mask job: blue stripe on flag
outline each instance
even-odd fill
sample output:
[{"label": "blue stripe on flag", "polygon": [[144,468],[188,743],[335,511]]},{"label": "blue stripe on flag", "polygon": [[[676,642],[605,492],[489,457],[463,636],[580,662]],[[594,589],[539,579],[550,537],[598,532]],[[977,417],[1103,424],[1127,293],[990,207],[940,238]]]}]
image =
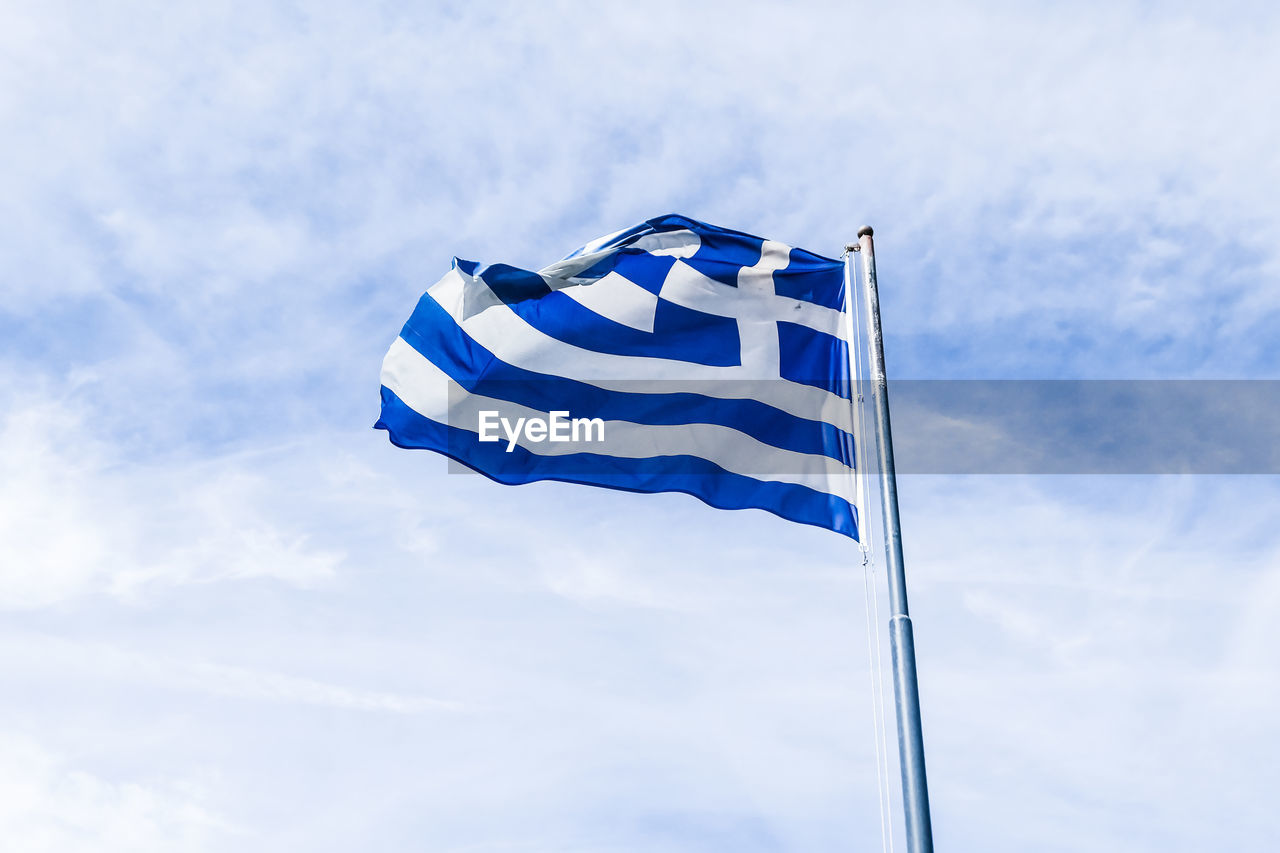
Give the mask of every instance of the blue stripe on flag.
[{"label": "blue stripe on flag", "polygon": [[780,372],[783,379],[820,388],[846,399],[850,398],[850,390],[847,376],[824,369],[830,365],[847,363],[847,348],[843,340],[793,323],[778,322],[778,331],[780,346]]},{"label": "blue stripe on flag", "polygon": [[775,290],[777,294],[817,304],[837,310],[843,310],[844,292],[843,263],[816,255],[803,249],[791,248],[789,265],[773,274]]}]

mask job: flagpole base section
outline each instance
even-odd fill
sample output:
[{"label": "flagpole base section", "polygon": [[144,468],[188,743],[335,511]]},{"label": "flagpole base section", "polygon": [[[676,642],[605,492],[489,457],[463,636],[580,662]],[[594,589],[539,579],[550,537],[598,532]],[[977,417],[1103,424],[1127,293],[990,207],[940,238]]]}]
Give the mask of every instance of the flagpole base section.
[{"label": "flagpole base section", "polygon": [[925,772],[924,753],[912,623],[908,615],[895,615],[890,621],[892,663],[904,803],[913,805],[906,812],[906,834],[907,850],[913,853],[932,853],[933,849],[929,800]]}]

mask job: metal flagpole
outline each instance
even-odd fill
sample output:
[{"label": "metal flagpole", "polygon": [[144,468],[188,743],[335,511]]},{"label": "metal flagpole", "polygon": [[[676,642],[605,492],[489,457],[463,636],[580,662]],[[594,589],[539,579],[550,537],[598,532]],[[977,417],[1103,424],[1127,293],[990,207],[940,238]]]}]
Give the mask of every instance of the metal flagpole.
[{"label": "metal flagpole", "polygon": [[875,405],[877,449],[886,553],[890,611],[890,641],[908,853],[932,853],[933,848],[912,624],[909,616],[885,369],[872,229],[865,226],[858,231],[859,245],[848,247],[847,263],[852,263],[852,252],[860,252],[867,311],[869,363]]}]

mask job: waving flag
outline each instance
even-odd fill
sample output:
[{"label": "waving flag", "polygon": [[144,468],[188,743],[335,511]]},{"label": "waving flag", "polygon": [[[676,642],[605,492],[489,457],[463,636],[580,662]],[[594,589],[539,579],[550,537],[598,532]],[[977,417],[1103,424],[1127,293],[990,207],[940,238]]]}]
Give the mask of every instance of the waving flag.
[{"label": "waving flag", "polygon": [[721,509],[755,508],[859,538],[842,262],[672,214],[595,241],[538,272],[455,259],[451,270],[425,293],[385,358],[382,370],[382,414],[377,424],[397,446],[438,451],[503,484],[556,480],[641,492],[681,491]]}]

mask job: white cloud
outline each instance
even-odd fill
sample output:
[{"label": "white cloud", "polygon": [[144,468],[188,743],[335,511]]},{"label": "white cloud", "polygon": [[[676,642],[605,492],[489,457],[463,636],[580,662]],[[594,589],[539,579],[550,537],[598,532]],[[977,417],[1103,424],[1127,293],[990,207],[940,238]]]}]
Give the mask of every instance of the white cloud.
[{"label": "white cloud", "polygon": [[[222,11],[171,10],[152,29],[132,27],[121,12],[26,11],[11,40],[9,125],[29,129],[9,146],[12,209],[6,218],[20,309],[87,286],[150,290],[189,319],[193,307],[233,325],[225,304],[253,294],[256,311],[302,305],[334,316],[358,298],[371,268],[428,278],[454,253],[537,266],[603,230],[675,208],[834,252],[864,218],[879,224],[896,333],[1018,327],[1057,337],[1064,322],[1152,340],[1201,334],[1218,346],[1275,318],[1266,282],[1276,270],[1277,221],[1270,190],[1280,182],[1266,109],[1276,20],[1260,12],[1207,19],[1116,4],[1088,13],[950,6],[812,12],[707,6],[683,11],[681,27],[633,10],[593,10],[588,17],[612,37],[562,40],[584,21],[579,6],[431,16],[313,6],[298,15],[258,5]],[[1217,356],[1228,369],[1257,370],[1252,350]],[[421,281],[375,302],[391,318]],[[254,346],[296,345],[301,339],[275,329]],[[1105,368],[1076,345],[1070,354],[1085,369]],[[1142,353],[1129,351],[1125,369],[1146,370]],[[1183,356],[1171,369],[1199,367]]]},{"label": "white cloud", "polygon": [[273,578],[304,587],[331,578],[342,555],[309,546],[304,530],[284,519],[281,504],[294,496],[299,485],[280,486],[242,462],[140,462],[131,459],[97,433],[91,411],[67,396],[18,394],[10,390],[0,428],[0,608],[44,607],[80,595],[103,592],[128,598],[142,593],[150,584],[188,584],[240,578]]},{"label": "white cloud", "polygon": [[199,791],[188,784],[168,782],[157,784],[108,778],[82,768],[28,738],[0,735],[0,832],[11,849],[39,853],[57,853],[86,850],[138,853],[176,850],[193,851],[213,849],[212,844],[235,838],[235,830],[205,808]]},{"label": "white cloud", "polygon": [[[1280,641],[1271,619],[1263,627],[1277,546],[1271,534],[1259,535],[1277,495],[1271,478],[1150,477],[990,478],[908,478],[904,491],[917,502],[906,521],[922,682],[941,818],[977,849],[982,829],[961,815],[964,809],[984,813],[987,849],[1036,845],[1042,849],[1197,849],[1223,842],[1247,850],[1257,845],[1267,810],[1246,792],[1268,788],[1275,751],[1258,740],[1277,710],[1277,668],[1271,651]],[[1134,813],[1142,814],[1146,829],[1135,834],[1124,826]],[[1237,803],[1231,827],[1218,817],[1227,802]],[[1189,800],[1205,806],[1188,812]]]},{"label": "white cloud", "polygon": [[[120,6],[44,3],[10,8],[0,31],[0,283],[0,359],[0,595],[12,632],[1,723],[36,740],[10,739],[8,837],[61,850],[88,836],[96,849],[328,849],[536,845],[536,849],[830,849],[875,828],[856,561],[846,543],[750,513],[711,513],[683,496],[639,497],[552,486],[511,489],[442,473],[438,460],[390,450],[371,431],[378,359],[416,297],[454,255],[537,267],[595,235],[673,210],[834,253],[865,220],[876,225],[893,375],[1268,375],[1273,372],[1280,234],[1271,81],[1277,77],[1275,12],[1247,3],[1227,12],[1120,4],[1087,8],[689,6],[675,19],[648,9],[557,4],[402,9],[335,5]],[[939,837],[949,849],[1267,849],[1274,776],[1276,546],[1270,481],[932,481],[908,477],[903,487]],[[135,773],[82,766],[76,732]],[[209,776],[208,798],[156,780]],[[222,836],[210,814],[229,815],[245,836]]]}]

